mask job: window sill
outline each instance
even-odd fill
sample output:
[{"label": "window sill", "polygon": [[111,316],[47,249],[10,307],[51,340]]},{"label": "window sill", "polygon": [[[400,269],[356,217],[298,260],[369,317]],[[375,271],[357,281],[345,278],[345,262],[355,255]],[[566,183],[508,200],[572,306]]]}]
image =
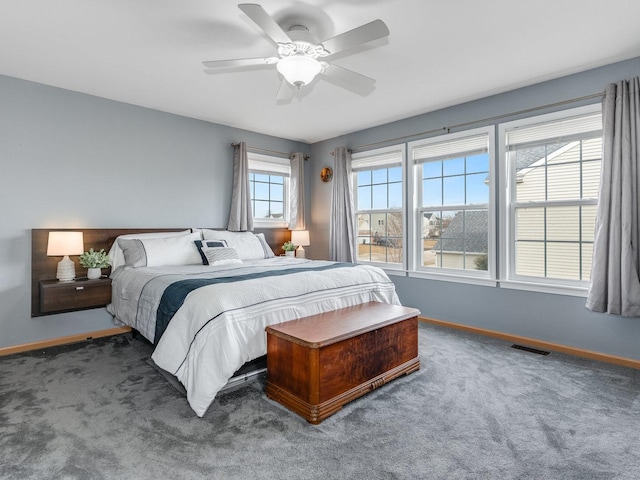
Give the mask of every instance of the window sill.
[{"label": "window sill", "polygon": [[539,293],[584,297],[588,297],[588,288],[586,287],[562,285],[556,285],[519,281],[508,280],[510,281],[500,281],[499,284],[501,288],[520,290],[529,291]]},{"label": "window sill", "polygon": [[406,277],[408,273],[404,270],[400,269],[391,269],[382,267],[381,266],[387,275],[394,276],[399,276]]},{"label": "window sill", "polygon": [[276,229],[288,228],[290,223],[286,222],[280,222],[260,221],[254,220],[254,228],[269,229],[271,228]]},{"label": "window sill", "polygon": [[401,265],[395,266],[391,266],[388,264],[372,262],[358,261],[357,264],[360,265],[366,265],[376,267],[381,269],[385,271],[388,275],[401,276],[407,276],[407,271],[400,266]]},{"label": "window sill", "polygon": [[421,271],[413,271],[408,273],[409,278],[417,278],[451,282],[485,286],[496,287],[498,283],[496,280],[483,277],[466,276],[442,273],[433,273]]}]

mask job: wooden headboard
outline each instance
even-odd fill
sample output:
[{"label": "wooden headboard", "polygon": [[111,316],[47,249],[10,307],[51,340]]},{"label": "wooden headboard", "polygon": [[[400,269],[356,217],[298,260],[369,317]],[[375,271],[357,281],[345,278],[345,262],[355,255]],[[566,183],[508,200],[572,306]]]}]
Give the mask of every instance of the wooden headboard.
[{"label": "wooden headboard", "polygon": [[[85,250],[92,248],[96,250],[103,249],[108,252],[116,238],[120,235],[138,233],[162,232],[187,230],[188,226],[184,228],[132,229],[32,229],[31,238],[31,316],[41,316],[39,296],[39,281],[55,279],[57,264],[61,258],[55,257],[48,257],[46,254],[49,231],[83,231]],[[254,233],[264,233],[266,239],[276,255],[280,255],[283,242],[290,240],[290,231],[286,229],[256,229]],[[76,271],[81,273],[84,269],[79,265],[77,256],[71,258],[76,264]],[[104,269],[102,273],[109,274],[111,269]]]}]

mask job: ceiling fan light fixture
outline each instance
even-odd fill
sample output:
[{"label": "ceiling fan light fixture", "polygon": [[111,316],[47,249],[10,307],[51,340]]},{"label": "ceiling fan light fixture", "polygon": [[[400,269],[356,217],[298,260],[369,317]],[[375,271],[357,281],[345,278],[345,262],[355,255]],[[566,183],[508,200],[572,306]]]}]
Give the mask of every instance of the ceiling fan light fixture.
[{"label": "ceiling fan light fixture", "polygon": [[[277,49],[277,57],[257,58],[244,58],[204,61],[205,73],[210,74],[231,67],[249,67],[274,64],[282,77],[276,98],[277,102],[286,102],[294,97],[290,85],[299,89],[313,82],[317,75],[321,74],[338,85],[365,96],[372,92],[375,80],[330,62],[336,54],[358,48],[362,45],[389,36],[389,30],[383,21],[378,19],[319,42],[317,37],[302,23],[293,23],[286,33],[280,24],[258,4],[243,3],[238,5],[239,9],[262,30]],[[282,23],[296,22],[300,19],[288,16]],[[306,18],[316,24],[313,18]],[[302,17],[307,16],[303,10]]]},{"label": "ceiling fan light fixture", "polygon": [[277,64],[277,69],[283,76],[287,82],[296,87],[300,88],[310,83],[318,74],[322,72],[323,68],[322,64],[314,58],[304,55],[297,54],[282,58]]}]

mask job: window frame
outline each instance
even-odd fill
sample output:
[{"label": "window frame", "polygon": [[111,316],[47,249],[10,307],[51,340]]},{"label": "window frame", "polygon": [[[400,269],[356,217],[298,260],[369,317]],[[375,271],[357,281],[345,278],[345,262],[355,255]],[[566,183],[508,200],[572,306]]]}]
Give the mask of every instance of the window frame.
[{"label": "window frame", "polygon": [[500,286],[507,288],[545,293],[569,295],[587,297],[590,281],[540,277],[516,273],[516,224],[515,217],[517,210],[526,204],[532,208],[539,207],[574,206],[597,205],[597,199],[548,200],[531,202],[518,202],[516,195],[517,174],[509,157],[508,138],[508,133],[518,128],[531,127],[537,124],[546,124],[602,112],[601,103],[588,105],[502,123],[498,125],[500,152],[500,190],[505,198],[500,203],[500,249],[501,253]]},{"label": "window frame", "polygon": [[[351,167],[356,162],[369,158],[397,152],[401,158],[402,207],[399,209],[378,209],[358,210],[358,187],[357,176],[358,172],[352,170],[351,177],[351,182],[353,193],[354,215],[355,249],[356,258],[354,263],[377,266],[392,274],[398,274],[406,272],[407,266],[407,232],[408,228],[407,223],[407,196],[406,167],[406,144],[402,143],[365,151],[354,153],[351,156]],[[402,258],[400,263],[379,262],[371,261],[363,261],[358,259],[358,215],[365,214],[373,215],[383,213],[400,213],[402,217]],[[382,164],[377,168],[373,167],[371,171],[378,169],[393,167],[393,162],[389,162],[386,167]]]},{"label": "window frame", "polygon": [[[252,152],[247,152],[249,168],[249,173],[255,173],[279,176],[282,169],[288,170],[288,174],[283,174],[283,190],[284,194],[283,209],[283,219],[253,218],[254,227],[263,228],[288,228],[290,217],[290,188],[291,160],[288,158],[269,155]],[[254,192],[252,187],[250,195],[252,206],[252,216],[255,208],[253,196]],[[274,170],[270,171],[267,164],[274,164]]]},{"label": "window frame", "polygon": [[[490,286],[496,286],[496,210],[496,183],[495,166],[496,162],[495,139],[495,125],[489,126],[440,135],[410,142],[407,145],[411,164],[409,167],[412,204],[411,225],[411,238],[413,245],[411,249],[411,263],[409,276],[413,277],[433,279]],[[432,145],[458,141],[465,138],[481,136],[486,136],[488,155],[489,196],[487,204],[482,204],[482,208],[487,210],[487,244],[488,270],[467,270],[441,267],[437,268],[422,266],[422,216],[425,211],[431,211],[436,208],[442,211],[474,210],[475,205],[462,205],[423,207],[422,174],[422,168],[423,162],[413,160],[413,153],[416,148]]]}]

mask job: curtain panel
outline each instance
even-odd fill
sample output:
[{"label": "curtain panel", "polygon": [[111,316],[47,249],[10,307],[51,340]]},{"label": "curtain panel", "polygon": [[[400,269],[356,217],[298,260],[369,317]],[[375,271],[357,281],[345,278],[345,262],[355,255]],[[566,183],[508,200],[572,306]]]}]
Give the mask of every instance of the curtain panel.
[{"label": "curtain panel", "polygon": [[290,194],[290,207],[289,230],[305,230],[305,204],[304,200],[305,196],[304,189],[304,154],[297,152],[291,156]]},{"label": "curtain panel", "polygon": [[594,244],[591,280],[586,306],[591,311],[634,317],[640,316],[640,258],[638,249],[640,237],[640,178],[639,171],[640,155],[638,148],[640,137],[640,76],[630,80],[611,84],[606,88],[603,103],[603,149],[602,168]]},{"label": "curtain panel", "polygon": [[251,197],[249,175],[249,164],[248,160],[246,142],[240,142],[234,149],[233,183],[231,204],[228,224],[227,229],[230,231],[253,231],[253,217],[251,205]]},{"label": "curtain panel", "polygon": [[354,209],[351,176],[351,153],[344,147],[338,147],[334,152],[334,168],[330,224],[330,235],[329,252],[330,260],[355,263],[356,259],[355,250],[355,226]]}]

